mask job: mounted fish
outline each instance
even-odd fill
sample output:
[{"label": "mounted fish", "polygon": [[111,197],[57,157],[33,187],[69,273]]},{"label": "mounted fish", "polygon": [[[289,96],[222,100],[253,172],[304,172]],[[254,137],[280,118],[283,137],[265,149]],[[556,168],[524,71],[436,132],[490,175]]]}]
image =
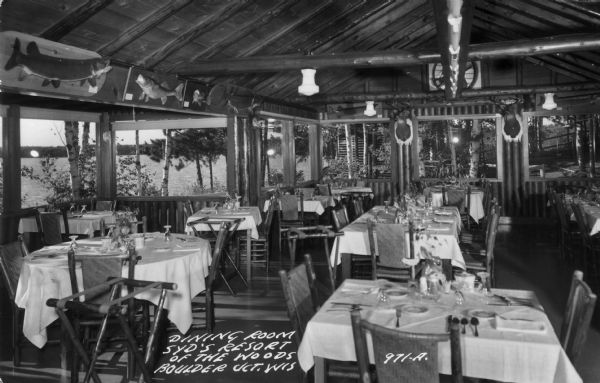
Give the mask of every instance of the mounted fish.
[{"label": "mounted fish", "polygon": [[167,98],[171,96],[175,97],[180,103],[183,99],[183,90],[184,84],[180,83],[175,89],[169,90],[166,82],[159,84],[149,77],[139,74],[135,80],[142,90],[139,99],[148,102],[149,99],[160,99],[163,105],[167,102]]},{"label": "mounted fish", "polygon": [[112,68],[109,60],[96,53],[17,32],[8,31],[0,33],[0,62],[4,63],[0,74],[3,80],[2,85],[27,90],[43,90],[51,84],[55,89],[61,87],[60,93],[88,96],[97,93],[104,83],[107,74]]}]

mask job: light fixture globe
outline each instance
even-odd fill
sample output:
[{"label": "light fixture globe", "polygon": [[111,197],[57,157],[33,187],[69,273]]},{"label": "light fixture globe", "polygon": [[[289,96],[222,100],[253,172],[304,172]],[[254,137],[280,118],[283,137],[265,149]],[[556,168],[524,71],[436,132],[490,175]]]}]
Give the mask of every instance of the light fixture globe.
[{"label": "light fixture globe", "polygon": [[557,108],[557,105],[555,101],[554,100],[554,93],[545,93],[544,95],[545,99],[544,103],[542,106],[543,109],[548,110],[552,110]]},{"label": "light fixture globe", "polygon": [[315,79],[316,69],[302,69],[301,71],[303,76],[302,80],[302,84],[298,88],[298,92],[303,95],[310,96],[315,94],[319,92],[319,87],[315,83]]},{"label": "light fixture globe", "polygon": [[371,117],[376,115],[376,111],[374,108],[374,101],[366,101],[366,108],[364,111],[364,115]]}]

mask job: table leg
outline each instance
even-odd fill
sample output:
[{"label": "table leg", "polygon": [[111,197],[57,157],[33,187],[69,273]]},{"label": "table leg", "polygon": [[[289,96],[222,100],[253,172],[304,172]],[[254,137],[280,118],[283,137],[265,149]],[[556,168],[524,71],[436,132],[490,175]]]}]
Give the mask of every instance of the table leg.
[{"label": "table leg", "polygon": [[246,247],[247,267],[247,273],[246,278],[248,282],[249,283],[250,283],[252,278],[251,273],[252,271],[251,266],[252,268],[251,259],[251,236],[252,232],[251,229],[247,229],[246,238]]},{"label": "table leg", "polygon": [[315,356],[314,359],[315,364],[314,365],[314,382],[317,383],[325,383],[326,381],[325,360],[324,358]]}]

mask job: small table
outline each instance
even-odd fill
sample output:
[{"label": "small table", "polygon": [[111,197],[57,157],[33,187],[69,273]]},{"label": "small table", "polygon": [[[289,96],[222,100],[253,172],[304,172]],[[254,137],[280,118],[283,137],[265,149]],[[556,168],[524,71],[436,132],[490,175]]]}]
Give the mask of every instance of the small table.
[{"label": "small table", "polygon": [[[463,305],[455,305],[454,293],[442,294],[438,301],[424,297],[417,299],[409,294],[402,296],[388,296],[388,302],[379,302],[377,296],[380,289],[406,290],[406,286],[385,281],[346,280],[334,293],[308,323],[298,350],[298,361],[304,372],[314,366],[315,382],[325,382],[325,360],[356,361],[350,317],[350,304],[360,304],[362,315],[370,321],[383,326],[394,328],[396,322],[395,307],[425,307],[425,312],[407,311],[400,318],[400,330],[419,333],[446,333],[446,316],[451,315],[460,317],[481,315],[477,338],[468,326],[466,333],[461,335],[461,347],[463,372],[465,376],[509,382],[535,383],[539,382],[578,383],[583,382],[560,344],[546,315],[540,308],[534,293],[530,291],[493,289],[494,294],[516,297],[529,301],[533,307],[522,306],[488,305],[496,301],[479,293],[464,292],[465,300]],[[439,372],[443,374],[451,374],[450,343],[446,341],[439,344],[438,350]],[[524,319],[531,327],[526,328],[516,319]],[[494,314],[499,314],[509,320],[501,320]]]},{"label": "small table", "polygon": [[[168,292],[164,308],[168,310],[168,318],[183,333],[187,332],[192,322],[191,302],[193,297],[206,289],[205,278],[208,274],[211,260],[211,251],[209,242],[200,238],[174,233],[172,242],[163,242],[164,234],[158,233],[147,233],[144,248],[138,250],[138,254],[142,257],[135,267],[135,278],[140,280],[174,282],[179,288]],[[63,298],[72,295],[67,260],[68,242],[60,245],[47,246],[26,256],[21,272],[15,298],[17,306],[25,309],[23,332],[26,338],[39,348],[43,347],[47,340],[46,328],[58,317],[54,309],[45,305],[48,298]],[[89,254],[100,254],[101,238],[77,240],[79,251]],[[159,297],[157,292],[140,293],[139,299],[145,299],[157,305]],[[82,287],[81,269],[77,269],[80,291]],[[127,277],[127,267],[123,267],[122,276]]]},{"label": "small table", "polygon": [[[67,216],[70,234],[86,235],[90,237],[94,237],[94,232],[100,230],[102,225],[102,220],[106,226],[117,223],[116,222],[115,216],[112,211],[91,211],[84,214],[78,214],[72,215],[70,214]],[[19,226],[19,233],[32,232],[37,232],[37,228],[35,219],[31,217],[20,219]],[[64,221],[61,218],[60,222],[61,228],[61,232],[65,233]]]},{"label": "small table", "polygon": [[[205,217],[209,217],[213,219],[221,219],[244,218],[236,230],[246,230],[247,234],[246,238],[247,260],[246,277],[249,282],[251,279],[251,238],[258,239],[259,235],[257,227],[262,221],[262,220],[259,208],[255,206],[249,206],[245,207],[241,207],[237,210],[219,209],[204,208],[187,218],[187,222],[192,222]],[[210,225],[200,223],[193,226],[198,231],[211,231]],[[186,225],[186,231],[189,235],[193,233],[192,229]]]},{"label": "small table", "polygon": [[[477,222],[486,215],[483,206],[483,191],[476,189],[472,189],[470,194],[469,211],[469,215]],[[436,188],[431,191],[432,207],[439,207],[443,205],[443,200],[442,191]],[[466,191],[461,189],[465,193],[466,195]]]},{"label": "small table", "polygon": [[[425,248],[438,258],[451,260],[452,265],[465,269],[466,265],[459,246],[457,237],[460,223],[460,217],[455,208],[450,208],[430,217],[436,221],[424,232],[424,236],[414,242],[415,256],[419,257],[421,247]],[[343,279],[350,278],[351,260],[351,254],[371,256],[367,225],[368,218],[376,220],[378,215],[386,209],[381,206],[376,206],[342,229],[344,235],[335,238],[330,257],[330,264],[335,267],[341,262]],[[337,253],[342,254],[336,264]]]}]

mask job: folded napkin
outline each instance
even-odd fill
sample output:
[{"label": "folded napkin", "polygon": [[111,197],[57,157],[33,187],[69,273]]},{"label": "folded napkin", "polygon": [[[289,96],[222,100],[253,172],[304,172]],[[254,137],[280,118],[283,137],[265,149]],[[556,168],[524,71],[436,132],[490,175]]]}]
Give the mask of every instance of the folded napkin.
[{"label": "folded napkin", "polygon": [[102,242],[97,239],[77,239],[76,241],[78,245],[95,246],[100,246]]},{"label": "folded napkin", "polygon": [[340,291],[345,292],[355,292],[364,294],[368,294],[372,292],[376,291],[380,288],[376,286],[366,286],[362,284],[347,283],[346,282],[340,290]]},{"label": "folded napkin", "polygon": [[427,226],[427,230],[440,231],[450,231],[451,229],[452,228],[448,225],[442,224],[431,224]]},{"label": "folded napkin", "polygon": [[531,333],[537,333],[541,334],[546,333],[547,330],[544,322],[535,320],[514,318],[507,318],[496,316],[496,329],[502,331],[526,332]]},{"label": "folded napkin", "polygon": [[450,218],[435,217],[433,221],[439,223],[448,223],[450,224],[454,222],[454,219]]}]

